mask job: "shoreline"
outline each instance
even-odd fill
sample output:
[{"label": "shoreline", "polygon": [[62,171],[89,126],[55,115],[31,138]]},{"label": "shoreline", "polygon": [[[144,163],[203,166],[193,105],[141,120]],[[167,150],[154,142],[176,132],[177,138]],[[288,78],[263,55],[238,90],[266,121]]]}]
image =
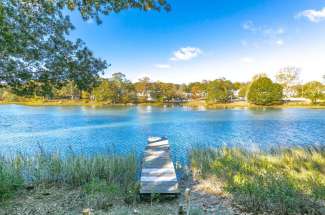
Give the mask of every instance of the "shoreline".
[{"label": "shoreline", "polygon": [[219,103],[207,103],[203,101],[199,101],[179,102],[175,103],[171,102],[157,102],[135,103],[125,103],[127,104],[120,103],[116,104],[99,102],[92,102],[88,100],[78,100],[74,101],[68,100],[55,100],[51,101],[26,101],[14,102],[0,101],[0,105],[11,105],[9,104],[28,106],[69,106],[73,107],[74,106],[97,107],[119,107],[142,106],[157,106],[155,107],[171,106],[175,105],[192,108],[218,109],[231,109],[264,108],[272,108],[283,109],[294,108],[317,109],[325,109],[325,104],[312,104],[290,103],[271,105],[267,106],[263,105],[258,105],[250,104],[246,102]]}]

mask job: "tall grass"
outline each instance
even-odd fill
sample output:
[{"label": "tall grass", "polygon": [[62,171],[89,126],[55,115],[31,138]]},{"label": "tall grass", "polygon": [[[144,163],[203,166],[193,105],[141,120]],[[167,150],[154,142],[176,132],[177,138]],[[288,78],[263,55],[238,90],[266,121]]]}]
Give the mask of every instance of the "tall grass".
[{"label": "tall grass", "polygon": [[74,187],[84,186],[88,189],[99,189],[95,186],[105,189],[105,186],[114,187],[114,190],[118,189],[118,193],[124,195],[128,195],[131,191],[135,193],[137,186],[136,182],[137,162],[135,154],[130,154],[122,157],[113,154],[107,155],[94,155],[90,156],[80,155],[73,155],[64,157],[57,153],[45,153],[43,151],[33,156],[26,156],[19,153],[11,158],[0,157],[0,200],[4,200],[10,196],[25,185],[36,186],[41,184],[46,185],[66,185]]},{"label": "tall grass", "polygon": [[276,214],[325,214],[325,149],[301,149],[301,148],[282,150],[275,153],[257,153],[249,152],[241,149],[221,148],[219,149],[196,149],[191,152],[191,164],[195,177],[204,178],[212,176],[221,181],[224,191],[229,192],[235,201],[245,207],[248,211],[256,213],[264,212]]}]

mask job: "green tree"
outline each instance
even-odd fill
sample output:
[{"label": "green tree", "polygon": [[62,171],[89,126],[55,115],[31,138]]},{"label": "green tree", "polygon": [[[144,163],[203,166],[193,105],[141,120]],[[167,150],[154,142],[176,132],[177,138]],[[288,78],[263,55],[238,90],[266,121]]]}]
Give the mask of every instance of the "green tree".
[{"label": "green tree", "polygon": [[244,98],[246,97],[248,91],[249,85],[250,84],[242,84],[239,89],[238,96]]},{"label": "green tree", "polygon": [[136,102],[136,92],[134,86],[126,77],[123,73],[114,73],[109,81],[110,81],[110,89],[112,92],[112,98],[111,98],[113,103],[123,103]]},{"label": "green tree", "polygon": [[93,95],[96,101],[103,102],[111,102],[113,98],[114,94],[113,87],[113,83],[110,83],[110,81],[106,79],[102,79],[104,80],[101,80],[99,85],[93,90]]},{"label": "green tree", "polygon": [[251,103],[259,105],[270,105],[274,104],[279,103],[282,101],[283,95],[283,89],[281,85],[276,83],[273,83],[272,80],[267,77],[263,75],[261,76],[256,76],[251,83],[248,90],[247,97],[248,101]]},{"label": "green tree", "polygon": [[[11,89],[18,94],[27,93],[18,89],[30,81],[40,82],[56,86],[64,85],[67,80],[73,80],[80,91],[84,90],[89,91],[95,86],[98,75],[105,70],[107,66],[106,62],[93,56],[93,54],[79,38],[77,41],[71,41],[66,37],[74,27],[70,21],[69,16],[63,14],[66,9],[79,11],[83,19],[96,19],[97,23],[100,23],[100,15],[107,15],[111,13],[116,13],[129,8],[137,8],[141,10],[158,10],[162,9],[169,10],[170,6],[165,0],[145,0],[141,1],[133,0],[125,1],[121,0],[111,1],[58,0],[42,0],[38,1],[22,0],[1,0],[0,6],[0,85],[10,85]],[[48,95],[48,89],[45,89]]]},{"label": "green tree", "polygon": [[68,82],[58,89],[56,91],[56,96],[60,98],[67,98],[74,99],[79,98],[80,94],[80,93],[74,81],[68,81]]},{"label": "green tree", "polygon": [[317,100],[323,99],[325,95],[324,96],[324,92],[323,94],[324,87],[320,82],[316,81],[312,81],[307,83],[303,86],[304,96],[309,99],[310,99],[312,103],[316,103],[319,101]]},{"label": "green tree", "polygon": [[207,93],[208,95],[207,100],[211,102],[230,102],[233,96],[233,85],[231,82],[231,81],[223,79],[218,79],[208,83],[207,88]]},{"label": "green tree", "polygon": [[159,101],[162,102],[164,98],[164,96],[162,88],[162,83],[159,81],[152,83],[151,95],[152,97],[155,101]]}]

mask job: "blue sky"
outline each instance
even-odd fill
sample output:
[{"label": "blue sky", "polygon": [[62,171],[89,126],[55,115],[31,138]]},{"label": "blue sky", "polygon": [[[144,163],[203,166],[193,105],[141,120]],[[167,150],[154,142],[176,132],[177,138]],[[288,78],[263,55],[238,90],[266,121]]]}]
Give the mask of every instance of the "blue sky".
[{"label": "blue sky", "polygon": [[202,1],[186,0],[171,0],[172,12],[143,12],[135,10],[124,11],[118,14],[112,14],[102,18],[104,24],[98,25],[92,21],[83,22],[77,13],[71,14],[71,19],[76,28],[69,36],[74,39],[79,38],[83,39],[96,56],[106,60],[113,65],[107,72],[107,77],[116,72],[123,72],[130,80],[135,81],[139,78],[147,76],[154,80],[182,83],[225,77],[234,81],[249,81],[254,74],[265,73],[273,78],[275,73],[282,67],[291,66],[299,67],[301,71],[301,80],[307,81],[316,79],[320,80],[325,71],[325,0],[206,0]]}]

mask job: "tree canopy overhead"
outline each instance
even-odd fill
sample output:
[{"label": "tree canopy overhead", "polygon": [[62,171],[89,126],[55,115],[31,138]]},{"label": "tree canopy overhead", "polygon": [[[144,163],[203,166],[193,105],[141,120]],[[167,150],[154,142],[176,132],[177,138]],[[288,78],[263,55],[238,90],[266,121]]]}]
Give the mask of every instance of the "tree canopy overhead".
[{"label": "tree canopy overhead", "polygon": [[123,10],[134,8],[139,9],[144,11],[153,10],[159,11],[162,9],[169,11],[171,10],[171,6],[167,1],[163,0],[140,0],[142,1],[136,0],[86,0],[88,1],[82,0],[58,0],[57,3],[61,9],[67,6],[68,9],[73,10],[77,9],[80,13],[83,19],[87,20],[91,18],[96,19],[97,23],[101,23],[100,15],[108,15],[111,13],[117,13]]},{"label": "tree canopy overhead", "polygon": [[169,4],[163,0],[145,0],[141,1],[131,0],[86,0],[1,0],[0,6],[0,86],[4,84],[9,85],[18,94],[23,92],[21,86],[28,84],[31,80],[48,85],[60,86],[70,80],[74,81],[80,90],[87,90],[94,87],[99,74],[105,70],[108,66],[106,61],[96,58],[93,54],[80,39],[73,41],[68,40],[67,36],[74,27],[70,21],[69,16],[62,13],[66,8],[70,10],[78,10],[84,19],[88,19],[93,18],[100,22],[100,15],[104,15],[130,8],[137,8],[143,10],[159,10],[162,8],[166,10],[170,9]]}]

